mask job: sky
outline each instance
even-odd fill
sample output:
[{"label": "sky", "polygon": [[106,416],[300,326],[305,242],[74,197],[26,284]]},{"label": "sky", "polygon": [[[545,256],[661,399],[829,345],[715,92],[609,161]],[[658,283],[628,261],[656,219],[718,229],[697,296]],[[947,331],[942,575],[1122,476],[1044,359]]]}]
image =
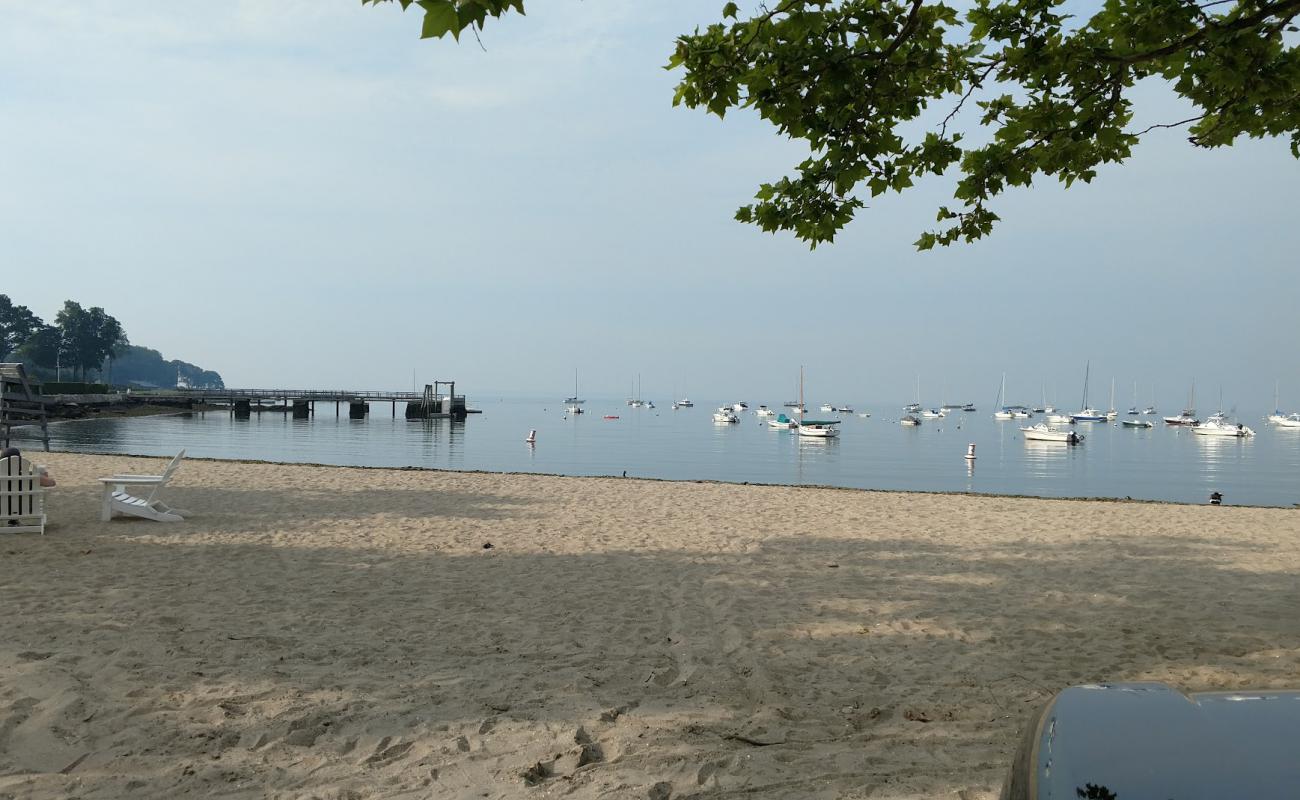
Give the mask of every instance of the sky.
[{"label": "sky", "polygon": [[[991,406],[1005,371],[1010,402],[1075,404],[1090,363],[1094,405],[1118,382],[1117,405],[1128,405],[1136,381],[1140,402],[1180,407],[1194,379],[1200,395],[1271,408],[1274,384],[1300,408],[1296,261],[1300,166],[1282,140],[1249,141],[1218,151],[1194,150],[1179,130],[1149,133],[1128,164],[1103,168],[1095,182],[1065,190],[1050,179],[995,201],[1003,220],[987,240],[920,254],[911,245],[951,195],[952,181],[928,180],[906,195],[874,198],[835,242],[812,251],[788,234],[769,235],[731,219],[761,183],[785,175],[804,152],[750,113],[722,119],[670,104],[677,76],[663,69],[676,35],[716,20],[722,4],[687,0],[534,0],[527,15],[490,23],[481,42],[420,41],[418,13],[351,0],[157,0],[48,3],[0,0],[0,293],[51,320],[65,299],[103,307],[123,324],[132,342],[222,373],[228,386],[383,389],[452,378],[467,395],[569,394],[577,374],[584,396],[626,396],[639,376],[643,396],[665,404],[674,394],[778,403],[792,397],[803,365],[809,397],[848,403],[913,399],[919,377],[923,403],[974,401]],[[1136,125],[1188,116],[1164,88],[1140,86]]]}]

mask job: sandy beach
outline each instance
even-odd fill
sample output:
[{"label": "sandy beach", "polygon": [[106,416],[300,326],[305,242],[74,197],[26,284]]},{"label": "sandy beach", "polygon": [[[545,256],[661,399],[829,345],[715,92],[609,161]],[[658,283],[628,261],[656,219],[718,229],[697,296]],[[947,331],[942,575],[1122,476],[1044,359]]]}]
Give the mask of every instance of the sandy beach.
[{"label": "sandy beach", "polygon": [[1187,689],[1300,686],[1300,510],[912,494],[647,481],[186,461],[166,497],[195,514],[183,524],[99,518],[99,474],[159,471],[161,459],[39,453],[60,483],[48,498],[48,535],[8,535],[0,552],[0,797],[495,798],[995,798],[1025,715],[1058,688],[1092,680],[1163,680]]}]

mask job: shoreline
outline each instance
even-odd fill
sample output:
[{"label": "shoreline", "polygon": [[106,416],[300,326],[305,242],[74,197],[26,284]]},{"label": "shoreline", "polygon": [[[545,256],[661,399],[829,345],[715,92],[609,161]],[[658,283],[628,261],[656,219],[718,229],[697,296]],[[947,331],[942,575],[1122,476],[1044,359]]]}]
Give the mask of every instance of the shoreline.
[{"label": "shoreline", "polygon": [[1027,714],[1055,690],[1084,682],[1160,680],[1190,691],[1294,688],[1300,671],[1300,517],[1283,509],[1076,501],[1067,508],[1045,499],[630,479],[185,459],[163,496],[194,515],[182,523],[98,519],[101,474],[156,473],[166,458],[53,452],[39,456],[59,482],[47,501],[48,533],[5,536],[0,571],[11,613],[0,619],[0,679],[8,689],[0,701],[0,791],[31,798],[361,796],[644,798],[742,794],[756,798],[995,798]]},{"label": "shoreline", "polygon": [[[823,484],[792,484],[724,481],[711,479],[663,478],[649,476],[593,475],[578,475],[542,472],[479,470],[459,470],[436,467],[333,464],[318,462],[276,461],[260,459],[245,459],[191,456],[187,453],[184,461],[290,466],[322,467],[327,468],[458,474],[545,477],[573,479],[606,479],[679,484],[695,484],[823,490],[860,493],[1038,500],[1049,500],[1069,502],[1162,505],[1176,507],[1202,507],[1210,503],[1193,503],[1168,500],[1103,496],[1054,496],[914,489],[893,489],[840,486]],[[169,456],[86,450],[50,450],[61,454],[133,458],[169,458]],[[1289,505],[1234,505],[1228,502],[1216,508],[1246,508],[1273,509],[1287,511],[1300,509],[1300,502]],[[186,412],[159,414],[146,416],[175,416]],[[22,448],[24,453],[40,453],[45,451]],[[65,420],[71,423],[84,420]]]}]

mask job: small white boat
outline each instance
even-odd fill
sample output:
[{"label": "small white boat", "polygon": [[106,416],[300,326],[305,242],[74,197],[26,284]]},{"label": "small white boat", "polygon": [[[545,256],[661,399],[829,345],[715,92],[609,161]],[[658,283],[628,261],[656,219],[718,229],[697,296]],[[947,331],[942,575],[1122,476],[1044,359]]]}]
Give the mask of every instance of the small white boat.
[{"label": "small white boat", "polygon": [[1196,416],[1195,409],[1184,409],[1179,416],[1169,416],[1163,417],[1163,421],[1167,424],[1172,425],[1178,425],[1193,426],[1199,424],[1200,420]]},{"label": "small white boat", "polygon": [[857,415],[861,418],[869,418],[871,417],[871,413],[869,412],[861,412]]},{"label": "small white boat", "polygon": [[1122,426],[1130,428],[1154,428],[1154,423],[1148,420],[1133,419],[1135,420],[1126,419],[1121,421]]},{"label": "small white boat", "polygon": [[1222,418],[1211,418],[1200,424],[1194,425],[1191,429],[1195,434],[1213,436],[1237,437],[1241,438],[1255,436],[1255,431],[1241,424],[1233,424]]},{"label": "small white boat", "polygon": [[838,420],[808,420],[800,423],[798,429],[799,436],[821,438],[832,438],[839,435],[839,431],[837,427],[841,422]]},{"label": "small white boat", "polygon": [[742,401],[741,402],[737,402],[731,405],[731,408],[734,412],[739,413],[744,411],[748,409],[748,404]]},{"label": "small white boat", "polygon": [[1063,414],[1057,413],[1053,412],[1047,414],[1046,418],[1047,424],[1069,424],[1073,422],[1072,416],[1068,414]]},{"label": "small white boat", "polygon": [[1279,427],[1288,428],[1300,428],[1300,413],[1292,413],[1284,417],[1276,423]]},{"label": "small white boat", "polygon": [[835,408],[835,412],[843,414],[850,414],[854,413],[854,409],[850,406],[846,405],[842,405]]},{"label": "small white boat", "polygon": [[820,405],[820,410],[823,412],[831,412],[835,411],[835,407],[829,403]]},{"label": "small white boat", "polygon": [[728,407],[724,406],[719,408],[713,415],[713,421],[720,423],[738,423],[740,418]]},{"label": "small white boat", "polygon": [[694,403],[690,399],[686,398],[681,398],[675,405],[682,408],[689,408],[694,406]]},{"label": "small white boat", "polygon": [[1143,409],[1141,413],[1144,415],[1155,415],[1158,413],[1154,405],[1150,405]]},{"label": "small white boat", "polygon": [[1085,438],[1072,430],[1059,428],[1042,423],[1020,428],[1026,441],[1038,441],[1059,442],[1069,444],[1079,444]]},{"label": "small white boat", "polygon": [[762,417],[770,417],[775,416],[775,412],[764,405],[760,405],[755,412],[756,415]]},{"label": "small white boat", "polygon": [[921,420],[912,414],[908,414],[899,420],[900,425],[909,426],[917,426],[921,425]]},{"label": "small white boat", "polygon": [[925,418],[941,418],[946,417],[946,412],[941,409],[927,409],[921,412],[921,416]]},{"label": "small white boat", "polygon": [[910,403],[903,407],[904,412],[909,414],[918,413],[921,411],[921,405],[918,403]]},{"label": "small white boat", "polygon": [[767,422],[768,426],[775,429],[795,429],[799,427],[799,423],[783,414],[779,414],[775,419],[769,419]]}]

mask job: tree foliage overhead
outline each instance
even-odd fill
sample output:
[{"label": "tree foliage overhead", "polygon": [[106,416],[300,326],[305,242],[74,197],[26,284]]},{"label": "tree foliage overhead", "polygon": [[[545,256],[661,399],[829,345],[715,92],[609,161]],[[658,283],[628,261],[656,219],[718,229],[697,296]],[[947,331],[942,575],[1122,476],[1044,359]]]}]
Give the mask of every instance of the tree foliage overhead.
[{"label": "tree foliage overhead", "polygon": [[[1101,164],[1126,160],[1142,136],[1154,129],[1187,126],[1188,141],[1200,149],[1230,145],[1240,137],[1289,136],[1293,155],[1300,158],[1300,61],[1293,22],[1300,11],[1300,0],[1107,0],[1087,5],[1056,0],[976,0],[968,11],[930,0],[775,0],[747,15],[728,2],[719,22],[678,37],[668,68],[683,70],[673,102],[723,116],[731,109],[751,108],[786,136],[807,142],[811,154],[788,175],[761,185],[753,203],[740,208],[735,217],[768,231],[789,230],[812,245],[831,241],[864,205],[863,196],[905,191],[923,176],[954,175],[953,203],[937,210],[938,228],[924,233],[916,243],[920,249],[986,236],[998,219],[990,203],[1009,186],[1028,186],[1037,175],[1053,176],[1065,184],[1092,180]],[[426,16],[422,36],[456,35],[523,3],[500,0],[419,0]],[[1144,78],[1162,79],[1194,108],[1186,119],[1167,120],[1140,130],[1132,128],[1132,87]],[[968,145],[958,126],[979,131]]]}]

